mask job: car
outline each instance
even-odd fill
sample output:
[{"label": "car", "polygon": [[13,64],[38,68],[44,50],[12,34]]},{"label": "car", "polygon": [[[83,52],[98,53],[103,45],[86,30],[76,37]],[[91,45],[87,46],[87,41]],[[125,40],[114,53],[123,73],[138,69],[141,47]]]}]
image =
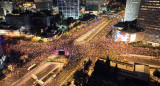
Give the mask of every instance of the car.
[{"label": "car", "polygon": [[53,75],[52,79],[54,79],[56,76],[57,75]]}]

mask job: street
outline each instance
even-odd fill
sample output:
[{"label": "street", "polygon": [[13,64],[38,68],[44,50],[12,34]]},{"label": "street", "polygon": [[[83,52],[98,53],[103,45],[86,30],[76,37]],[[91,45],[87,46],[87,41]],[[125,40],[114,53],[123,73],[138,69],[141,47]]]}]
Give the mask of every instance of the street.
[{"label": "street", "polygon": [[26,86],[30,86],[34,84],[35,80],[31,78],[31,74],[35,74],[37,76],[39,80],[42,80],[46,74],[47,75],[51,70],[56,70],[56,72],[59,67],[60,67],[59,64],[51,63],[46,63],[44,64],[40,66],[39,66],[33,70],[28,73],[23,77],[19,80],[12,84],[12,86],[20,86],[21,85]]}]

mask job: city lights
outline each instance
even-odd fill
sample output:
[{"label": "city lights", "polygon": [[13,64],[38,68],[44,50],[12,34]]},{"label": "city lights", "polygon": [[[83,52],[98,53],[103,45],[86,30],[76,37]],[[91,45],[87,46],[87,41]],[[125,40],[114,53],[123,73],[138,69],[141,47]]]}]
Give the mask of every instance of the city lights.
[{"label": "city lights", "polygon": [[160,86],[160,21],[160,0],[0,0],[0,85],[5,86],[111,86],[109,85],[118,86]]}]

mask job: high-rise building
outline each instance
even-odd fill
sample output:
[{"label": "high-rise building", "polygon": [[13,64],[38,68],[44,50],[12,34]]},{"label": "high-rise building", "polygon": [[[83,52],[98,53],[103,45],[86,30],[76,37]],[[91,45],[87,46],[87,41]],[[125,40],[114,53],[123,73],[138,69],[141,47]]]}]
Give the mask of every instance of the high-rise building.
[{"label": "high-rise building", "polygon": [[80,2],[81,4],[79,5],[85,6],[86,2],[86,0],[81,0]]},{"label": "high-rise building", "polygon": [[86,9],[85,7],[86,11],[99,11],[100,9],[101,1],[103,0],[86,0]]},{"label": "high-rise building", "polygon": [[94,14],[98,14],[101,8],[101,4],[102,0],[86,0],[85,10],[87,14],[88,12],[91,13],[92,12]]},{"label": "high-rise building", "polygon": [[138,23],[137,23],[139,27],[142,27],[145,31],[144,41],[147,42],[149,42],[153,44],[154,45],[160,44],[160,0],[141,0],[140,10],[139,12]]},{"label": "high-rise building", "polygon": [[7,14],[11,14],[13,9],[13,3],[9,0],[1,0],[0,3],[0,17],[2,17],[6,15]]},{"label": "high-rise building", "polygon": [[44,29],[50,26],[50,20],[49,16],[48,16],[41,14],[38,15],[34,14],[36,15],[32,14],[22,14],[20,15],[7,15],[5,16],[6,22],[7,23],[12,25],[19,29],[20,28],[24,27],[24,29],[25,27],[27,31],[28,29],[28,31],[32,29],[32,28],[43,29]]},{"label": "high-rise building", "polygon": [[64,16],[64,18],[73,17],[74,19],[78,19],[79,18],[80,6],[79,7],[80,1],[78,0],[58,0],[58,4],[59,12],[62,12]]},{"label": "high-rise building", "polygon": [[108,8],[106,8],[108,4],[107,3],[108,0],[102,0],[101,6],[101,10],[104,11],[108,10],[106,9]]},{"label": "high-rise building", "polygon": [[53,2],[52,0],[34,0],[34,1],[36,5],[36,9],[39,10],[52,10]]},{"label": "high-rise building", "polygon": [[138,18],[139,9],[141,0],[127,0],[127,2],[125,12],[125,16],[124,21],[132,21]]},{"label": "high-rise building", "polygon": [[17,28],[19,28],[24,27],[29,30],[30,28],[30,16],[28,15],[7,15],[5,16],[6,22],[7,23],[13,25]]},{"label": "high-rise building", "polygon": [[2,2],[0,2],[0,18],[3,18],[4,14],[2,4]]}]

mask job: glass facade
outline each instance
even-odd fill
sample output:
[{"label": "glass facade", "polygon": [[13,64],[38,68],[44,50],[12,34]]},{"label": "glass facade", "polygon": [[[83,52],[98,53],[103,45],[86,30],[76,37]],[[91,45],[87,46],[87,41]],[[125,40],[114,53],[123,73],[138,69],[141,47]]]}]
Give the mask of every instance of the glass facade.
[{"label": "glass facade", "polygon": [[79,0],[58,0],[58,4],[59,12],[62,12],[65,18],[72,17],[75,19],[78,19],[79,17],[79,10],[80,12],[79,5]]},{"label": "glass facade", "polygon": [[124,21],[132,21],[138,18],[139,9],[141,0],[127,0],[127,2],[125,12],[125,16]]},{"label": "glass facade", "polygon": [[86,0],[85,12],[86,11],[100,11],[100,8],[102,0]]},{"label": "glass facade", "polygon": [[52,0],[34,0],[34,1],[36,5],[37,10],[52,10],[53,3]]},{"label": "glass facade", "polygon": [[142,0],[139,13],[138,22],[138,26],[143,28],[144,30],[145,28],[146,35],[145,33],[144,40],[144,41],[158,43],[160,43],[160,0]]}]

